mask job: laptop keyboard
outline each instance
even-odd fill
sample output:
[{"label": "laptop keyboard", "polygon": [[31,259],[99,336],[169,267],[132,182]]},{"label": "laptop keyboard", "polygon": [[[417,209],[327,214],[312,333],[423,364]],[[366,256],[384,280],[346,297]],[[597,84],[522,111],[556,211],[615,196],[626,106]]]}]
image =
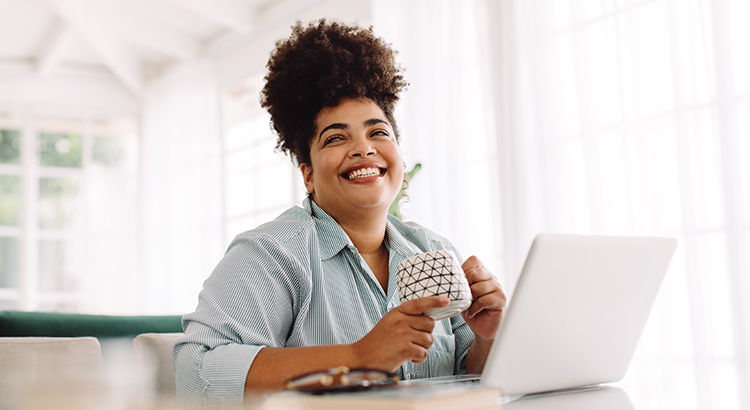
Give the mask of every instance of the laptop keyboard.
[{"label": "laptop keyboard", "polygon": [[477,383],[481,381],[481,376],[477,374],[470,374],[468,375],[455,375],[427,378],[404,380],[397,382],[402,385],[413,385],[417,386],[426,385],[435,385],[451,383]]}]

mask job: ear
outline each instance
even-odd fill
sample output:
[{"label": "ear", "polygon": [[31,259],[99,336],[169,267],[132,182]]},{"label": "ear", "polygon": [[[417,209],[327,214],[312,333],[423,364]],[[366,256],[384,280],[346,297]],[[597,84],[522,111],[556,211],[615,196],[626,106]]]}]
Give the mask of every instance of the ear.
[{"label": "ear", "polygon": [[299,165],[307,191],[310,195],[314,192],[313,179],[313,171],[312,166],[304,163]]}]

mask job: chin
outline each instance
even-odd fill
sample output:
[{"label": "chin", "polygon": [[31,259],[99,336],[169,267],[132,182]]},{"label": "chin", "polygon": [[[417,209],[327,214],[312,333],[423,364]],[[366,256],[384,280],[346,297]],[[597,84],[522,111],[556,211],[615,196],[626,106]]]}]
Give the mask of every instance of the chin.
[{"label": "chin", "polygon": [[366,209],[372,209],[374,210],[382,208],[384,213],[385,211],[386,213],[392,201],[388,201],[385,199],[377,199],[375,200],[367,200],[355,201],[354,204],[357,208]]}]

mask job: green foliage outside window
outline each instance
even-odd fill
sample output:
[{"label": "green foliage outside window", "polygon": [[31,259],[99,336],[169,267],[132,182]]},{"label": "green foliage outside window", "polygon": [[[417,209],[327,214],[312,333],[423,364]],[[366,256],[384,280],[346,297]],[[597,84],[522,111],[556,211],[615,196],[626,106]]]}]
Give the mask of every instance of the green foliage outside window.
[{"label": "green foliage outside window", "polygon": [[92,158],[93,162],[107,166],[118,166],[123,164],[126,156],[126,148],[123,139],[111,137],[98,137],[94,137],[92,152]]},{"label": "green foliage outside window", "polygon": [[401,189],[394,200],[389,207],[389,213],[395,216],[399,219],[403,218],[401,211],[401,206],[404,201],[408,200],[408,196],[407,192],[411,179],[418,173],[422,166],[421,163],[417,163],[412,170],[404,173],[404,181]]},{"label": "green foliage outside window", "polygon": [[81,135],[74,134],[52,133],[39,133],[39,160],[41,166],[64,167],[82,167],[82,139]]},{"label": "green foliage outside window", "polygon": [[[78,201],[80,179],[75,172],[71,177],[62,172],[61,177],[42,177],[38,179],[38,229],[69,229]],[[0,129],[0,164],[8,171],[0,175],[0,226],[20,226],[22,208],[21,187],[21,156],[22,134],[19,130]],[[38,134],[36,149],[39,167],[83,168],[83,138],[81,134],[43,132]],[[45,284],[44,291],[61,291],[75,288],[75,283],[60,275],[61,259],[65,253],[64,244],[59,241],[49,241],[41,240],[39,244],[39,275]],[[0,289],[18,288],[20,269],[20,239],[13,234],[6,236],[0,236]],[[118,137],[102,136],[93,136],[90,157],[92,165],[101,165],[109,167],[118,167],[125,164],[129,147],[126,140]],[[0,307],[4,306],[0,299]]]},{"label": "green foliage outside window", "polygon": [[[20,222],[20,177],[16,175],[0,175],[0,225],[18,226]],[[0,288],[17,288],[19,280],[18,274],[19,270],[19,242],[18,238],[0,237]],[[21,132],[14,130],[0,129],[0,163],[7,164],[20,164]]]},{"label": "green foliage outside window", "polygon": [[21,141],[21,136],[19,131],[15,130],[8,130],[0,129],[0,163],[8,163],[15,164],[20,162],[20,153],[19,149]]},{"label": "green foliage outside window", "polygon": [[20,177],[13,175],[0,175],[0,225],[18,225],[20,220]]},{"label": "green foliage outside window", "polygon": [[18,239],[12,238],[0,237],[0,288],[18,288],[19,280],[18,274],[19,270],[19,259],[20,249]]},{"label": "green foliage outside window", "polygon": [[39,183],[39,227],[43,229],[65,229],[70,221],[73,210],[74,200],[78,193],[78,184],[76,180],[59,178],[40,178]]}]

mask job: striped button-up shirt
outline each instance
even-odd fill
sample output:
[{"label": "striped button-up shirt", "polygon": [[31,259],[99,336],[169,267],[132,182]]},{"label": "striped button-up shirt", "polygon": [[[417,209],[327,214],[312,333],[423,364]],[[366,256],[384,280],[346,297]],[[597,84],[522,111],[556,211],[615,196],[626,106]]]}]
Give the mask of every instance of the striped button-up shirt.
[{"label": "striped button-up shirt", "polygon": [[[386,312],[400,304],[396,280],[397,265],[404,259],[418,253],[438,249],[450,249],[459,254],[447,240],[416,224],[403,222],[390,216],[387,222],[385,244],[389,252],[389,277],[387,291],[384,290],[342,227],[311,200],[306,198],[303,208],[293,207],[272,221],[236,237],[212,274],[205,282],[196,311],[183,317],[184,336],[177,340],[173,352],[178,394],[183,402],[201,405],[221,405],[242,403],[246,375],[256,355],[263,347],[294,347],[354,343],[369,332]],[[461,317],[457,316],[437,322],[433,333],[435,340],[424,363],[417,364],[407,361],[398,370],[402,378],[421,378],[465,373],[467,352],[475,337]]]}]

